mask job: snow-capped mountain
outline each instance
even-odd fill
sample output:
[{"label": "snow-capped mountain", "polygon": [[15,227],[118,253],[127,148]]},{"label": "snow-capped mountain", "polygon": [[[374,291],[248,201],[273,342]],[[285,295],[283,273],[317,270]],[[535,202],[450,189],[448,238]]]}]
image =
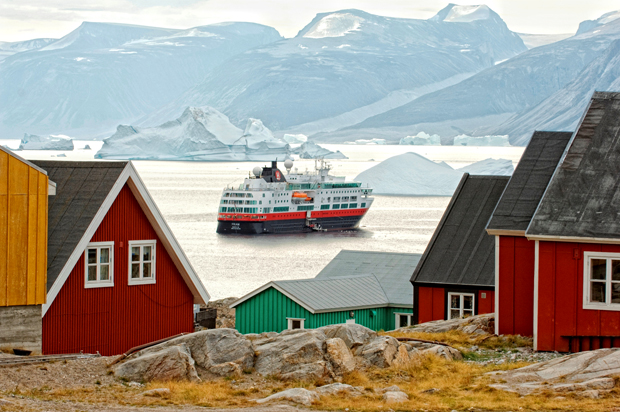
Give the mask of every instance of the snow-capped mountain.
[{"label": "snow-capped mountain", "polygon": [[4,42],[0,41],[0,61],[7,57],[16,53],[26,51],[39,49],[57,40],[58,39],[46,38],[40,38],[31,40],[12,42]]},{"label": "snow-capped mountain", "polygon": [[188,107],[178,119],[164,123],[157,127],[145,128],[123,125],[118,126],[116,133],[105,140],[95,158],[110,159],[154,159],[177,160],[266,160],[285,159],[290,152],[290,146],[285,142],[277,138],[257,119],[249,119],[245,131],[238,128],[231,124],[226,116],[211,107]]},{"label": "snow-capped mountain", "polygon": [[143,124],[153,124],[156,119],[177,116],[187,105],[210,105],[227,114],[233,123],[239,125],[250,116],[260,118],[273,130],[308,134],[356,123],[366,118],[410,101],[420,95],[457,82],[496,63],[514,56],[526,50],[521,38],[509,30],[499,16],[486,6],[460,6],[450,5],[428,20],[391,18],[374,15],[358,10],[348,10],[319,14],[293,38],[250,50],[229,60],[206,76],[205,80],[175,101],[142,120]]},{"label": "snow-capped mountain", "polygon": [[[353,136],[371,138],[380,133],[384,137],[397,138],[422,131],[441,135],[444,143],[449,143],[454,136],[460,134],[476,135],[507,134],[507,128],[501,125],[516,115],[530,109],[571,83],[592,62],[603,55],[615,40],[620,38],[620,18],[607,21],[589,30],[559,42],[535,48],[485,70],[457,84],[423,96],[410,103],[376,116],[347,129],[325,136],[314,136],[320,141],[332,141],[345,140]],[[539,128],[536,124],[524,125],[520,129],[520,136],[531,134],[534,130],[525,127]],[[510,143],[515,144],[524,144],[523,139],[510,135]],[[594,87],[595,83],[589,83],[584,89]]]},{"label": "snow-capped mountain", "polygon": [[250,48],[280,40],[280,36],[274,28],[251,23],[223,23],[181,30],[106,23],[85,23],[64,37],[41,48],[17,53],[3,60],[0,67],[0,132],[5,137],[21,136],[24,132],[41,134],[62,133],[77,137],[91,137],[110,132],[120,123],[129,123],[176,98],[205,77],[213,68],[227,59]]}]

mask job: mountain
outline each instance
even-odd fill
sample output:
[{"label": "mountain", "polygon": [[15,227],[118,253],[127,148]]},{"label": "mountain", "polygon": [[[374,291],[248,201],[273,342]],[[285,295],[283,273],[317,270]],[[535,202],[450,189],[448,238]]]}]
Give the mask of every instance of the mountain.
[{"label": "mountain", "polygon": [[294,134],[299,133],[308,134],[357,123],[366,118],[406,103],[421,95],[455,83],[498,62],[512,57],[526,50],[521,38],[509,30],[499,16],[486,6],[458,6],[451,4],[431,19],[421,20],[383,17],[356,10],[344,10],[319,14],[293,38],[253,49],[232,58],[207,75],[204,81],[174,101],[142,120],[142,124],[153,124],[157,119],[175,117],[188,105],[210,105],[227,114],[233,123],[238,124],[250,116],[261,118],[272,130]]},{"label": "mountain", "polygon": [[231,124],[226,116],[211,107],[188,107],[178,119],[172,120],[155,127],[145,128],[123,125],[118,126],[115,134],[104,140],[104,144],[95,157],[102,159],[151,159],[174,160],[217,160],[221,161],[240,160],[284,160],[290,152],[290,146],[285,142],[274,137],[259,119],[248,119],[245,130],[240,129]]},{"label": "mountain", "polygon": [[563,34],[537,34],[517,33],[521,38],[528,49],[545,45],[557,42],[565,39],[574,35],[569,33]]},{"label": "mountain", "polygon": [[90,137],[107,134],[120,123],[129,123],[174,99],[199,82],[215,67],[231,57],[254,47],[280,40],[281,36],[273,28],[251,23],[223,23],[181,30],[107,23],[84,22],[80,27],[67,35],[38,49],[20,52],[4,59],[0,66],[0,133],[8,138],[21,135],[25,132],[42,134],[61,133],[77,137]]},{"label": "mountain", "polygon": [[16,53],[30,50],[34,50],[39,49],[57,40],[58,39],[46,38],[40,38],[31,40],[12,42],[0,42],[0,61],[7,57]]},{"label": "mountain", "polygon": [[[535,48],[485,70],[457,84],[423,96],[410,103],[368,119],[352,127],[329,134],[313,136],[319,141],[331,141],[346,140],[353,136],[372,138],[378,134],[395,140],[405,135],[411,135],[421,131],[440,134],[444,143],[450,143],[452,138],[457,134],[478,135],[505,134],[499,132],[507,128],[499,126],[520,113],[532,108],[573,81],[591,62],[603,55],[615,40],[620,38],[620,19],[613,19],[574,36],[558,42]],[[509,140],[513,144],[524,144],[524,142],[511,135]],[[529,136],[534,131],[528,129],[521,131]]]}]

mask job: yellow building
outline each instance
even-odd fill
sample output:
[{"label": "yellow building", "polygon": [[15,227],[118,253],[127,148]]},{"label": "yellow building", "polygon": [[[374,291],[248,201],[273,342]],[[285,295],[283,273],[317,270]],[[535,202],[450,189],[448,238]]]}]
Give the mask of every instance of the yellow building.
[{"label": "yellow building", "polygon": [[10,150],[0,146],[0,349],[20,348],[37,352],[41,352],[41,307],[46,301],[48,195],[55,195],[55,184],[49,181],[46,171],[16,155]]}]

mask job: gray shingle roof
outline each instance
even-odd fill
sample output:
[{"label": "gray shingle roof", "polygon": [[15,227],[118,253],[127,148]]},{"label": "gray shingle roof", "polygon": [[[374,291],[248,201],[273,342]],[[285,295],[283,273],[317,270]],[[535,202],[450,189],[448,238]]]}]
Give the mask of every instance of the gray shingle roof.
[{"label": "gray shingle roof", "polygon": [[528,226],[563,153],[572,135],[572,132],[552,132],[536,131],[533,135],[503,193],[497,205],[487,226],[487,230],[515,231],[524,233]]},{"label": "gray shingle roof", "polygon": [[580,238],[596,238],[619,239],[620,235],[620,93],[595,92],[588,108],[580,124],[554,174],[526,232],[527,236],[558,236]]},{"label": "gray shingle roof", "polygon": [[494,286],[494,238],[486,233],[486,225],[497,203],[509,180],[509,176],[474,176],[465,174],[462,179],[436,230],[411,278],[412,283],[430,283],[459,285]]},{"label": "gray shingle roof", "polygon": [[376,307],[387,306],[388,300],[377,278],[372,276],[360,276],[314,279],[310,279],[275,281],[273,283],[286,292],[294,301],[315,312],[323,312],[356,309],[368,307]]},{"label": "gray shingle roof", "polygon": [[421,258],[420,254],[360,251],[359,251],[343,250],[316,276],[316,279],[334,278],[361,275],[374,275],[377,279],[385,293],[390,304],[411,306],[413,301],[413,290],[409,281],[411,274]]},{"label": "gray shingle roof", "polygon": [[48,236],[47,287],[49,291],[76,247],[110,191],[124,169],[128,162],[79,162],[57,161],[32,161],[37,165],[47,171],[49,178],[57,183],[56,195],[48,197]]}]

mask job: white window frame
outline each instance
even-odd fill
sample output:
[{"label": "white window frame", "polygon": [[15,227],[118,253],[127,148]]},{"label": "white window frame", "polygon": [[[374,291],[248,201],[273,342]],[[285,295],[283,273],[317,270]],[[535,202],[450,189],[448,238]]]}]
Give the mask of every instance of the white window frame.
[{"label": "white window frame", "polygon": [[403,326],[400,326],[400,316],[407,316],[407,326],[412,326],[413,324],[413,313],[402,313],[396,312],[394,313],[395,317],[395,330]]},{"label": "white window frame", "polygon": [[476,315],[475,314],[475,306],[476,302],[474,293],[454,292],[449,292],[447,302],[447,320],[453,319],[451,316],[451,309],[452,311],[451,304],[452,296],[460,296],[460,309],[459,307],[460,315],[458,319],[463,318],[464,306],[464,301],[463,296],[472,296],[472,316]]},{"label": "white window frame", "polygon": [[305,324],[305,318],[288,318],[287,316],[287,329],[290,330],[294,330],[292,326],[294,320],[295,321],[300,321],[300,328],[298,329],[302,330],[305,329],[304,322]]},{"label": "white window frame", "polygon": [[[620,260],[620,253],[600,252],[591,252],[585,251],[583,260],[584,262],[583,275],[584,289],[583,300],[583,309],[592,310],[620,311],[620,304],[616,303],[611,303],[611,289],[612,283],[620,283],[620,282],[611,280],[611,260]],[[606,290],[605,303],[599,302],[590,302],[590,288],[591,286],[590,277],[591,259],[607,259]]]},{"label": "white window frame", "polygon": [[[84,287],[89,288],[114,287],[114,241],[110,242],[92,242],[88,244],[84,252]],[[103,248],[110,248],[109,263],[109,280],[102,281],[100,280],[92,281],[88,280],[88,270],[89,266],[88,259],[88,249],[97,249],[97,263],[95,264],[97,268],[97,279],[99,279],[100,271],[100,264],[99,260],[100,252]]]},{"label": "white window frame", "polygon": [[[128,285],[135,285],[156,284],[156,240],[140,240],[138,241],[128,241]],[[151,246],[151,252],[152,256],[151,261],[151,277],[143,277],[142,270],[143,266],[142,253],[140,255],[140,278],[132,278],[132,258],[132,247]]]}]

